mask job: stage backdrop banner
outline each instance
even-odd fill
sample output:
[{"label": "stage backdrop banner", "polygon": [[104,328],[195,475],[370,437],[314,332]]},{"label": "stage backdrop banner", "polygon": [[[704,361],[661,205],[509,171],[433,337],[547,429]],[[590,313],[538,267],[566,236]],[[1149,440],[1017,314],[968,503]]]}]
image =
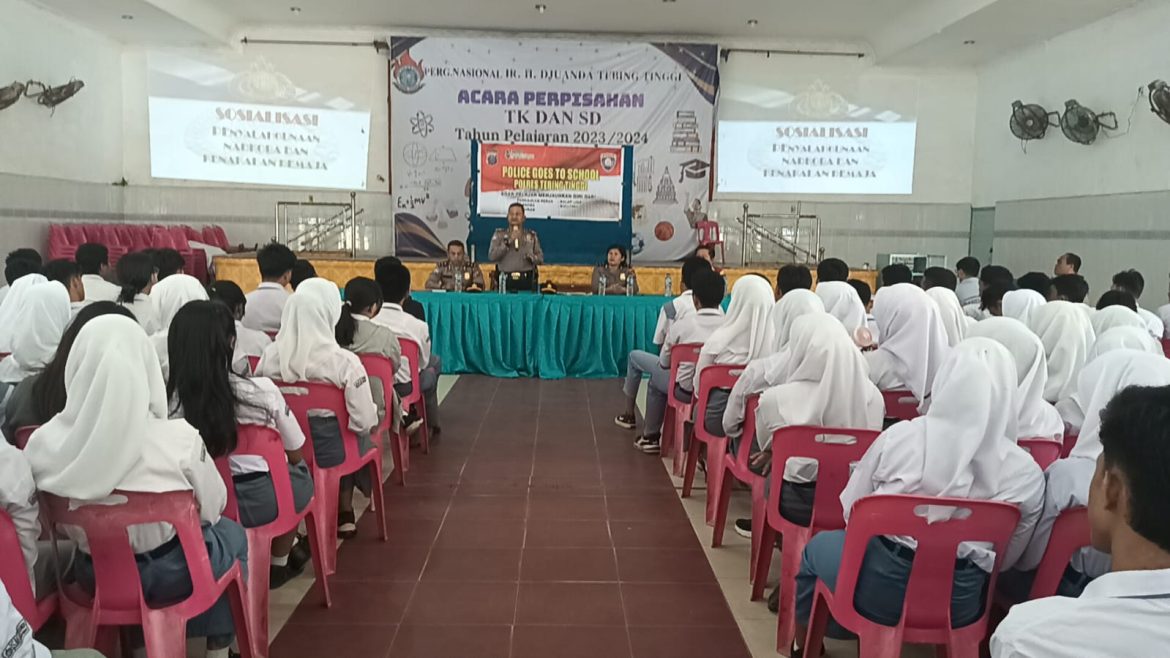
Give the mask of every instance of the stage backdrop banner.
[{"label": "stage backdrop banner", "polygon": [[[718,83],[718,47],[708,44],[588,42],[548,39],[396,37],[390,39],[391,117],[391,158],[398,255],[440,257],[448,240],[466,240],[472,231],[470,142],[633,147],[633,252],[636,258],[655,261],[674,260],[687,256],[695,245],[694,223],[706,217],[714,104]],[[530,216],[548,216],[529,208]]]},{"label": "stage backdrop banner", "polygon": [[622,155],[621,148],[516,144],[484,143],[479,146],[476,206],[480,217],[506,217],[511,203],[522,203],[525,207],[527,216],[557,219],[619,221],[622,217]]}]

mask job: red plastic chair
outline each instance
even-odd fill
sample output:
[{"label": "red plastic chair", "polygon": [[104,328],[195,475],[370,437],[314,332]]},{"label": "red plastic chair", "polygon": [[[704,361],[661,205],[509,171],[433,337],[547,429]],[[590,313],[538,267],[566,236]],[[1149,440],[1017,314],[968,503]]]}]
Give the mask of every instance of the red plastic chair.
[{"label": "red plastic chair", "polygon": [[54,591],[38,602],[31,582],[16,528],[9,514],[5,510],[0,510],[0,579],[18,612],[28,623],[35,634],[58,609],[58,596]]},{"label": "red plastic chair", "polygon": [[1028,451],[1042,470],[1046,470],[1052,463],[1061,458],[1061,453],[1063,449],[1063,442],[1042,438],[1030,438],[1028,439],[1019,439],[1017,442],[1020,447]]},{"label": "red plastic chair", "polygon": [[[295,530],[303,519],[306,525],[315,574],[322,591],[325,606],[330,607],[332,602],[321,547],[333,541],[324,534],[324,524],[317,519],[321,512],[314,496],[300,513],[296,511],[286,457],[280,435],[273,428],[251,425],[242,425],[237,428],[237,445],[233,455],[252,455],[262,457],[268,465],[275,493],[278,513],[276,519],[265,525],[245,529],[248,539],[248,566],[246,598],[252,625],[253,651],[257,658],[262,658],[268,654],[270,569],[272,540]],[[223,515],[239,522],[239,509],[228,457],[216,458],[216,465],[227,489],[228,502]]]},{"label": "red plastic chair", "polygon": [[1060,458],[1067,458],[1075,446],[1079,437],[1079,430],[1074,433],[1066,426],[1066,430],[1064,435],[1060,454]]},{"label": "red plastic chair", "polygon": [[[778,622],[778,644],[787,650],[792,641],[795,630],[795,580],[803,551],[812,536],[822,531],[843,529],[845,524],[840,495],[849,480],[851,464],[859,461],[880,433],[870,430],[793,426],[780,429],[773,433],[769,496],[760,533],[752,533],[760,535],[751,599],[756,601],[762,596],[771,566],[777,534],[782,536],[779,615]],[[801,526],[786,519],[780,513],[782,478],[786,463],[793,457],[814,459],[819,463],[810,526]]]},{"label": "red plastic chair", "polygon": [[670,357],[670,379],[663,425],[660,437],[660,453],[672,455],[673,463],[672,470],[675,476],[682,476],[685,459],[685,423],[692,416],[693,402],[682,402],[675,397],[674,390],[680,364],[686,363],[696,364],[702,343],[683,343],[672,346]]},{"label": "red plastic chair", "polygon": [[[357,437],[350,428],[349,417],[343,390],[329,384],[309,382],[287,383],[276,381],[305,435],[306,442],[303,454],[314,476],[315,494],[325,520],[325,537],[329,539],[324,547],[324,572],[331,575],[336,571],[337,548],[335,539],[338,526],[338,503],[341,477],[352,474],[366,467],[373,467],[372,481],[373,491],[371,511],[376,511],[380,535],[383,542],[388,539],[386,521],[381,452],[376,446],[364,454],[359,454]],[[317,465],[313,451],[309,414],[310,410],[328,410],[335,416],[344,446],[345,458],[341,464],[326,469]]]},{"label": "red plastic chair", "polygon": [[254,356],[250,355],[246,357],[251,371],[254,375],[261,359],[261,356]]},{"label": "red plastic chair", "polygon": [[1160,341],[1164,355],[1170,359],[1170,339],[1163,338]]},{"label": "red plastic chair", "polygon": [[23,451],[27,445],[28,441],[32,434],[39,426],[24,426],[16,429],[14,433],[14,446]]},{"label": "red plastic chair", "polygon": [[918,407],[920,403],[909,390],[898,390],[894,391],[882,391],[883,398],[885,403],[885,417],[905,421],[919,417]]},{"label": "red plastic chair", "polygon": [[[989,576],[989,591],[995,591],[995,582],[1009,542],[1021,517],[1018,508],[1008,503],[924,496],[876,495],[861,499],[854,506],[849,521],[835,591],[830,591],[823,582],[817,581],[804,655],[816,656],[821,652],[824,633],[830,614],[841,626],[859,635],[859,654],[861,658],[899,656],[903,643],[943,645],[947,656],[979,656],[980,644],[986,638],[990,608],[990,596],[978,621],[959,628],[953,628],[950,617],[955,562],[958,546],[964,542],[989,542],[995,554],[995,564]],[[901,619],[896,626],[886,626],[872,622],[856,611],[853,605],[859,572],[870,539],[880,535],[907,536],[916,539],[918,544],[907,588]],[[951,506],[971,512],[965,517],[930,523],[917,511],[924,506]]]},{"label": "red plastic chair", "polygon": [[[401,404],[404,411],[408,411],[413,407],[424,423],[420,429],[423,454],[429,454],[430,428],[420,383],[420,370],[422,366],[420,362],[420,347],[415,341],[405,338],[399,337],[402,358],[407,361],[411,376],[411,393],[401,398]],[[389,414],[390,407],[386,406]]]},{"label": "red plastic chair", "polygon": [[[237,562],[218,580],[212,572],[201,528],[197,505],[191,491],[152,493],[116,491],[114,495],[126,498],[124,502],[116,505],[90,504],[72,510],[70,500],[43,493],[44,508],[53,524],[75,525],[84,531],[94,563],[95,593],[91,600],[77,588],[67,588],[62,592],[61,605],[66,621],[66,648],[95,647],[101,640],[112,640],[113,626],[142,625],[148,655],[154,658],[181,658],[186,656],[186,626],[188,620],[204,612],[226,593],[231,606],[240,652],[247,658],[253,656],[250,618],[245,608],[243,576]],[[165,607],[151,608],[144,599],[134,554],[126,533],[131,525],[164,522],[174,526],[191,575],[193,593],[185,600]],[[101,648],[106,655],[115,655],[107,648],[112,642],[103,641]]]},{"label": "red plastic chair", "polygon": [[705,220],[696,222],[695,229],[697,233],[698,240],[698,244],[708,246],[713,249],[717,246],[719,250],[721,263],[725,263],[724,243],[719,225],[716,221]]},{"label": "red plastic chair", "polygon": [[[395,370],[389,359],[379,354],[358,354],[368,375],[381,381],[383,386],[385,411],[385,418],[381,426],[371,431],[371,435],[386,436],[390,440],[392,456],[399,484],[405,485],[405,474],[409,469],[409,438],[404,431],[391,435],[394,390]],[[415,385],[417,389],[417,370],[415,370]],[[417,346],[412,341],[411,343],[417,351]],[[424,414],[424,425],[426,425]]]},{"label": "red plastic chair", "polygon": [[[1047,546],[1039,564],[1027,600],[1032,600],[1056,595],[1061,579],[1074,553],[1091,545],[1090,530],[1086,507],[1075,507],[1063,510],[1054,522]],[[997,597],[997,605],[1007,610],[1013,603]]]},{"label": "red plastic chair", "polygon": [[204,236],[207,237],[208,228],[210,229],[214,242],[209,243],[226,250],[231,246],[224,229],[218,225],[213,225],[204,228]]},{"label": "red plastic chair", "polygon": [[754,581],[759,549],[760,536],[766,513],[765,477],[754,472],[749,467],[750,459],[755,443],[755,420],[759,399],[758,393],[748,396],[745,405],[745,414],[742,434],[738,445],[738,449],[734,456],[729,455],[723,459],[724,472],[720,487],[716,492],[714,525],[712,536],[712,547],[721,547],[727,519],[728,509],[734,482],[738,481],[750,487],[752,502],[752,526],[751,557],[749,563],[749,580]]},{"label": "red plastic chair", "polygon": [[707,500],[706,520],[709,525],[714,524],[716,495],[722,486],[723,462],[726,456],[729,439],[725,436],[716,436],[708,432],[705,427],[704,419],[711,392],[716,389],[732,389],[745,368],[743,365],[713,365],[704,368],[699,377],[699,386],[694,407],[695,411],[691,442],[687,451],[686,469],[683,478],[681,497],[686,498],[690,496],[694,482],[701,446],[705,446],[706,452],[708,494]]}]

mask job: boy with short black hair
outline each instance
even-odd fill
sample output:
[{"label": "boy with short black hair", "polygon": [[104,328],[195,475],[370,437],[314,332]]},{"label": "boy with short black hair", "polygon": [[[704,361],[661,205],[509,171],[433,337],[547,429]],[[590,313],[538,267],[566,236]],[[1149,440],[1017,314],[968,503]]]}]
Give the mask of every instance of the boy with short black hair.
[{"label": "boy with short black hair", "polygon": [[805,265],[797,264],[788,264],[783,266],[778,270],[776,292],[777,290],[777,299],[782,298],[784,294],[796,289],[813,290],[811,271]]},{"label": "boy with short black hair", "polygon": [[[383,292],[384,303],[380,312],[372,320],[388,327],[399,337],[411,340],[419,346],[419,385],[423,395],[426,413],[432,435],[440,433],[437,393],[437,383],[441,368],[440,358],[432,352],[428,324],[405,311],[402,305],[409,295],[411,283],[411,272],[402,263],[384,262],[377,269],[377,281]],[[405,397],[413,393],[410,366],[406,358],[402,358],[395,379],[394,388],[400,397]]]},{"label": "boy with short black hair", "polygon": [[1144,291],[1144,278],[1140,272],[1132,268],[1115,274],[1112,279],[1113,289],[1128,292],[1135,301],[1136,311],[1146,324],[1148,330],[1154,338],[1161,340],[1165,329],[1163,322],[1159,316],[1141,307],[1138,302]]},{"label": "boy with short black hair", "polygon": [[46,264],[42,273],[49,281],[55,281],[64,286],[68,293],[72,307],[76,310],[86,299],[85,290],[80,273],[75,263],[66,259],[55,259]]},{"label": "boy with short black hair", "polygon": [[82,283],[85,291],[85,300],[90,303],[98,301],[116,301],[120,292],[120,287],[106,279],[110,275],[109,252],[107,247],[99,243],[86,243],[79,246],[75,254],[75,261],[80,271]]},{"label": "boy with short black hair", "polygon": [[291,280],[293,268],[297,260],[295,254],[286,246],[272,241],[258,251],[256,257],[262,280],[257,289],[247,295],[247,307],[242,321],[244,326],[270,334],[274,334],[279,331],[283,309],[289,295],[287,288]]}]

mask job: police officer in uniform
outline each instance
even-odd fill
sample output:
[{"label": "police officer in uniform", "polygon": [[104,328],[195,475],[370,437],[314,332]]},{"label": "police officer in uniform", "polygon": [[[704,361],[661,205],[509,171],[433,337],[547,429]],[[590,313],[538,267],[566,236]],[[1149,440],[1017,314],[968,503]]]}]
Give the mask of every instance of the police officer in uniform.
[{"label": "police officer in uniform", "polygon": [[483,274],[478,264],[467,261],[465,244],[458,240],[453,240],[447,244],[447,259],[436,264],[435,268],[429,276],[425,284],[426,290],[444,290],[448,291],[465,290],[485,290],[485,282]]},{"label": "police officer in uniform", "polygon": [[508,228],[494,231],[489,248],[489,259],[497,264],[498,271],[507,275],[509,290],[535,290],[537,286],[536,275],[536,267],[543,263],[543,254],[537,234],[533,231],[524,229],[524,223],[526,218],[524,206],[519,203],[512,203],[508,210]]}]

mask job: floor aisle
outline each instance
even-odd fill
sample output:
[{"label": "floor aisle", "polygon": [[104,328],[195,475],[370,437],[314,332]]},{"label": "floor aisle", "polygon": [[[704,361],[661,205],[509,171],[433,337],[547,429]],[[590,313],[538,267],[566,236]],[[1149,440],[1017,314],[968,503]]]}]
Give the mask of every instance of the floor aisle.
[{"label": "floor aisle", "polygon": [[336,577],[331,579],[334,607],[324,610],[314,588],[297,607],[271,646],[273,658],[495,657],[620,658],[737,658],[750,655],[704,552],[662,463],[632,450],[629,433],[616,428],[611,420],[622,399],[614,381],[568,380],[502,380],[463,375],[442,403],[444,433],[430,456],[414,453],[407,488],[387,484],[390,542],[378,542],[371,514],[362,515],[359,537],[341,546]]}]

